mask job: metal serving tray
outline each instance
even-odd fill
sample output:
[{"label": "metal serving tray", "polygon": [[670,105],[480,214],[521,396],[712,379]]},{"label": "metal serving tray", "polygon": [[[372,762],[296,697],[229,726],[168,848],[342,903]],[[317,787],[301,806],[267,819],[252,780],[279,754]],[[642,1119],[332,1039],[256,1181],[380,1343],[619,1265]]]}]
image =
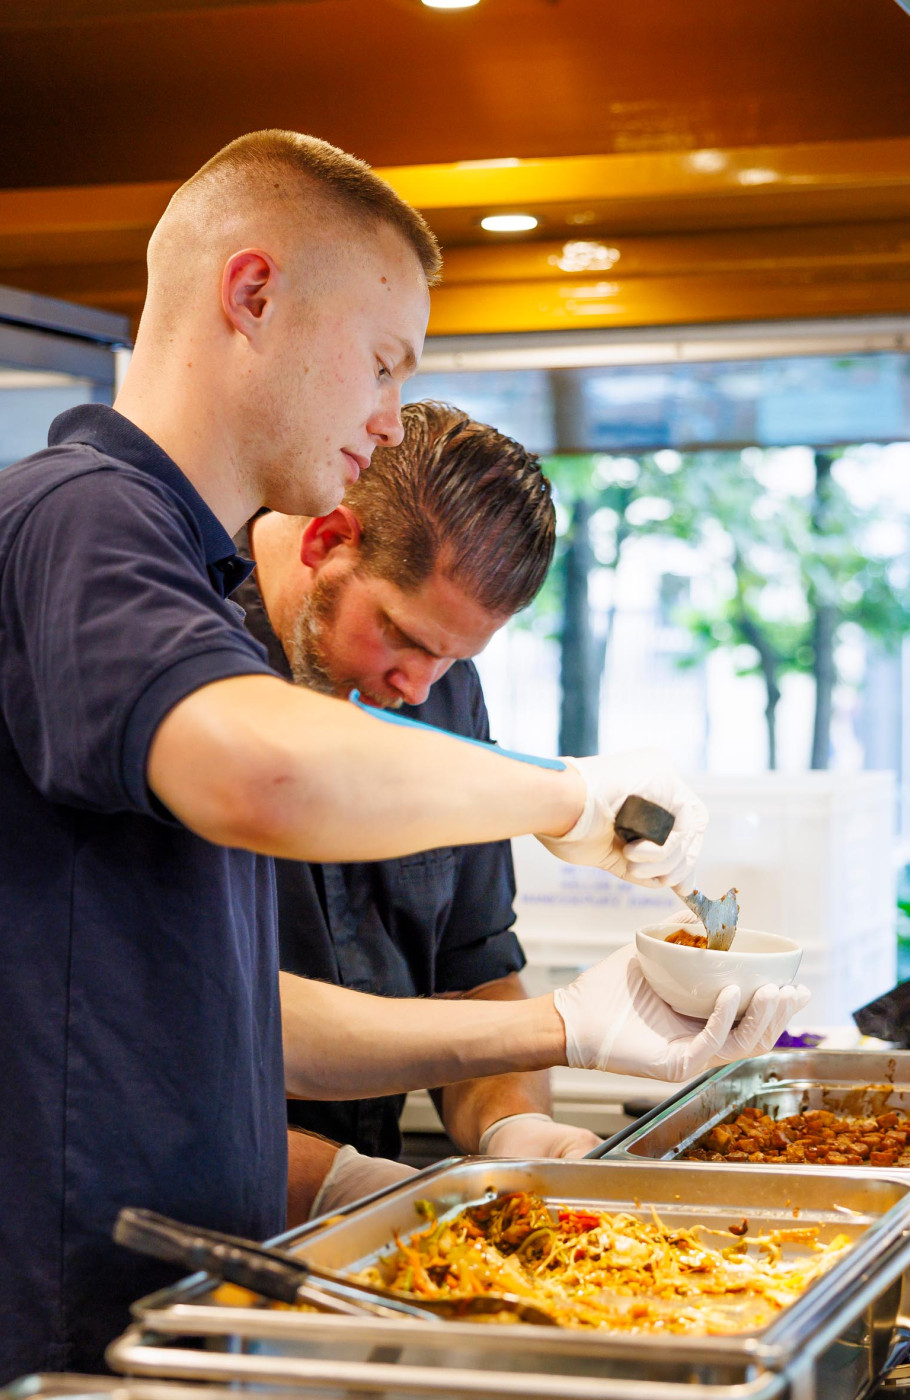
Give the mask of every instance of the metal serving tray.
[{"label": "metal serving tray", "polygon": [[[64,1374],[30,1375],[0,1390],[0,1400],[210,1400],[237,1400],[238,1389],[250,1390],[244,1381],[230,1388],[209,1384],[184,1385],[174,1381],[154,1381]],[[343,1363],[314,1363],[305,1380],[295,1382],[295,1389],[308,1400],[348,1400],[368,1393],[370,1400],[419,1400],[423,1397],[439,1399],[441,1392],[430,1378],[404,1366],[392,1367],[387,1362],[365,1367]],[[579,1381],[574,1391],[537,1388],[532,1377],[524,1394],[530,1400],[562,1400],[563,1395],[573,1400],[628,1400],[657,1400],[669,1392],[632,1381],[607,1390],[595,1383]],[[719,1393],[734,1400],[778,1400],[786,1394],[783,1378],[766,1372],[756,1379],[722,1392],[703,1386],[696,1380],[682,1391],[673,1392],[683,1400],[718,1400]],[[469,1394],[472,1400],[497,1400],[513,1392],[500,1389],[496,1375],[488,1376],[489,1385],[481,1387],[474,1377],[470,1391],[464,1391],[456,1379],[444,1389],[445,1398]],[[296,1393],[285,1384],[277,1393],[283,1397]],[[388,1356],[390,1348],[376,1346],[377,1353]],[[888,1391],[893,1400],[901,1399],[892,1389]],[[269,1391],[263,1386],[257,1388],[260,1395]],[[326,1376],[319,1379],[320,1365]],[[394,1383],[385,1380],[391,1373]]]},{"label": "metal serving tray", "polygon": [[[755,1332],[712,1338],[629,1336],[518,1325],[367,1319],[216,1306],[210,1299],[210,1280],[199,1274],[136,1304],[137,1324],[110,1347],[107,1358],[113,1369],[134,1375],[237,1382],[258,1387],[277,1384],[374,1391],[389,1400],[400,1395],[545,1397],[549,1400],[676,1400],[715,1397],[855,1400],[883,1374],[899,1333],[904,1272],[910,1262],[910,1182],[854,1170],[835,1174],[808,1169],[799,1178],[799,1223],[819,1225],[823,1239],[843,1231],[855,1238],[855,1247],[771,1324]],[[612,1211],[654,1206],[668,1224],[728,1226],[746,1216],[768,1227],[794,1225],[794,1177],[765,1166],[738,1171],[661,1163],[452,1160],[323,1223],[283,1236],[278,1242],[316,1263],[347,1270],[360,1267],[390,1246],[394,1236],[424,1226],[414,1202],[427,1197],[446,1211],[507,1191],[533,1191],[555,1204],[595,1205]]]},{"label": "metal serving tray", "polygon": [[[717,1124],[748,1106],[760,1107],[775,1117],[784,1117],[810,1107],[857,1114],[880,1113],[886,1108],[910,1111],[910,1052],[804,1050],[769,1054],[729,1065],[669,1100],[595,1149],[599,1159],[635,1161],[677,1159]],[[883,1171],[900,1179],[909,1169],[864,1167],[855,1169],[867,1172]],[[704,1164],[686,1161],[686,1167],[710,1166],[741,1169],[742,1163]],[[808,1168],[795,1165],[791,1170],[799,1176]],[[817,1169],[829,1172],[843,1169],[821,1165]]]},{"label": "metal serving tray", "polygon": [[128,1380],[120,1377],[98,1376],[70,1373],[44,1373],[25,1376],[0,1389],[0,1400],[100,1400],[204,1400],[233,1400],[237,1399],[230,1390],[207,1386],[202,1393],[198,1387],[180,1385],[173,1382]]}]

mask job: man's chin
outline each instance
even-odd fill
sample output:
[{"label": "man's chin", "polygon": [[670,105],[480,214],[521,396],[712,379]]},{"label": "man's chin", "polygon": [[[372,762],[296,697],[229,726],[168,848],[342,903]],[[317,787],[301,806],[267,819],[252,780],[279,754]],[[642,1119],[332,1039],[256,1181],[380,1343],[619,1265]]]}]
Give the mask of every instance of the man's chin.
[{"label": "man's chin", "polygon": [[358,689],[360,699],[363,703],[375,708],[394,711],[399,710],[404,702],[400,697],[393,699],[381,699],[375,696],[366,689],[359,687],[350,687],[344,694],[349,694],[352,688]]}]

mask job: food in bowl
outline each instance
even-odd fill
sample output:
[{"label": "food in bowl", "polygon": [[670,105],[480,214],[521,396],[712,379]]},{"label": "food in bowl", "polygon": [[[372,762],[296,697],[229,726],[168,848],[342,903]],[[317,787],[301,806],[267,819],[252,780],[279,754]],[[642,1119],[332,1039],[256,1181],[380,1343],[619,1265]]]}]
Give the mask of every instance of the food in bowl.
[{"label": "food in bowl", "polygon": [[768,1228],[765,1222],[736,1221],[729,1230],[667,1224],[653,1211],[612,1213],[595,1206],[553,1206],[527,1192],[512,1192],[438,1220],[430,1202],[420,1203],[429,1225],[406,1239],[396,1238],[396,1249],[355,1276],[365,1282],[387,1286],[413,1300],[493,1294],[517,1296],[546,1310],[560,1326],[637,1334],[719,1335],[750,1331],[768,1323],[841,1256],[851,1243],[842,1233],[823,1243],[817,1227]]},{"label": "food in bowl", "polygon": [[734,943],[726,950],[687,946],[669,940],[680,926],[661,924],[640,928],[635,935],[636,950],[643,974],[653,990],[678,1013],[707,1020],[721,990],[730,985],[738,987],[741,994],[736,1017],[741,1016],[756,990],[767,982],[781,987],[793,982],[803,954],[798,944],[783,936],[746,928],[738,929]]},{"label": "food in bowl", "polygon": [[682,946],[707,948],[707,934],[698,934],[688,929],[681,928],[674,933],[668,935],[665,942]]},{"label": "food in bowl", "polygon": [[686,1160],[847,1166],[910,1167],[910,1115],[896,1110],[862,1116],[811,1108],[782,1118],[775,1118],[756,1106],[747,1106],[714,1127],[682,1155]]}]

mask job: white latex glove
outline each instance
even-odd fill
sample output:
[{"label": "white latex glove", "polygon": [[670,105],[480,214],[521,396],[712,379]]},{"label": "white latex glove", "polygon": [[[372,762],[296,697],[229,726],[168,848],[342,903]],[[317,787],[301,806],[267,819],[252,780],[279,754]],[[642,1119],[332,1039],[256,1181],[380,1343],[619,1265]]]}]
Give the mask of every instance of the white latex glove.
[{"label": "white latex glove", "polygon": [[416,1174],[416,1169],[394,1160],[362,1155],[353,1146],[347,1145],[340,1148],[312,1204],[308,1219],[314,1219],[318,1216],[332,1213],[353,1202],[406,1179]]},{"label": "white latex glove", "polygon": [[675,925],[681,928],[691,927],[705,934],[705,926],[696,914],[687,906],[680,902],[678,911],[657,922],[657,927],[667,927]]},{"label": "white latex glove", "polygon": [[633,943],[584,972],[575,982],[554,992],[555,1005],[565,1025],[568,1064],[575,1068],[588,1068],[683,1082],[711,1067],[771,1050],[792,1016],[807,1004],[810,994],[804,986],[777,987],[768,983],[756,991],[737,1027],[733,1025],[740,995],[734,986],[722,989],[707,1022],[677,1014],[645,981]]},{"label": "white latex glove", "polygon": [[[670,885],[691,888],[690,875],[701,847],[708,819],[707,809],[693,791],[686,785],[667,756],[656,749],[641,749],[618,755],[563,759],[579,771],[587,787],[585,807],[574,827],[562,837],[538,836],[539,840],[558,857],[570,863],[598,866],[627,881],[649,887]],[[638,795],[660,805],[675,816],[675,824],[663,847],[645,840],[623,845],[614,840],[614,821],[619,808],[629,795]]]},{"label": "white latex glove", "polygon": [[581,1158],[603,1141],[589,1130],[555,1122],[549,1114],[530,1112],[505,1117],[491,1124],[481,1136],[478,1152],[482,1155],[513,1158]]}]

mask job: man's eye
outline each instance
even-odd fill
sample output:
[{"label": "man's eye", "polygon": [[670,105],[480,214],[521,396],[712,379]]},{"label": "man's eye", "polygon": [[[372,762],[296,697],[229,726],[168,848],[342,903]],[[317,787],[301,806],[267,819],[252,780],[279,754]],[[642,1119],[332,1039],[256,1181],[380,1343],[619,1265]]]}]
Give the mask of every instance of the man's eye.
[{"label": "man's eye", "polygon": [[392,377],[392,370],[381,361],[377,361],[377,377],[380,379]]}]

